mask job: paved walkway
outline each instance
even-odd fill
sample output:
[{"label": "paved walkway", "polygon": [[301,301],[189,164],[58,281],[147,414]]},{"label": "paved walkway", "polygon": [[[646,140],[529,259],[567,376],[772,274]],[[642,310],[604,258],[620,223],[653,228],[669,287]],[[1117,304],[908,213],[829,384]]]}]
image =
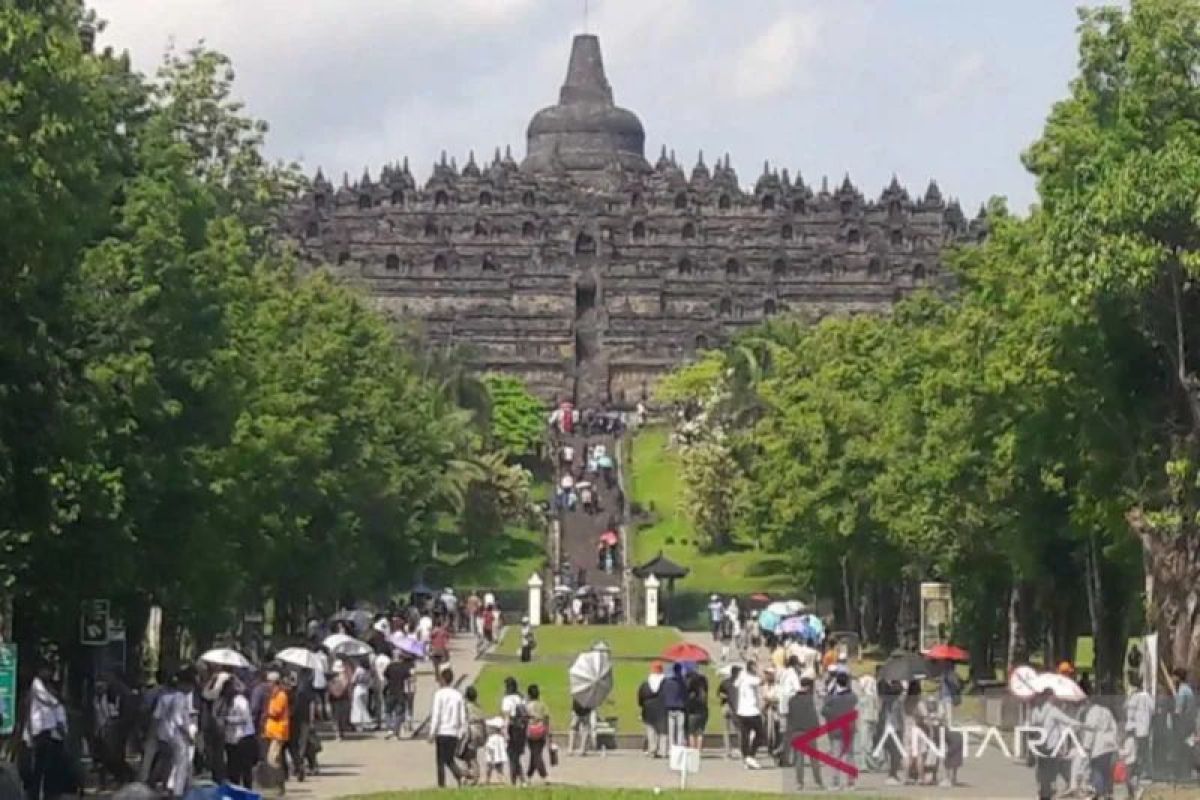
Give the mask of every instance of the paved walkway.
[{"label": "paved walkway", "polygon": [[[323,800],[366,793],[435,787],[433,746],[423,740],[385,741],[379,735],[325,745],[322,775],[303,784],[289,784],[288,796]],[[1032,770],[1006,760],[998,753],[991,753],[981,761],[969,761],[960,776],[966,785],[952,788],[928,787],[885,787],[882,774],[861,775],[858,793],[913,798],[926,797],[947,798],[1028,797],[1034,790]],[[652,760],[632,751],[618,751],[606,756],[564,757],[550,778],[556,784],[633,788],[661,787],[668,791],[678,787],[678,777],[663,760]],[[777,768],[749,771],[738,761],[731,761],[710,753],[702,760],[701,773],[689,777],[690,788],[775,792],[794,791],[792,771]]]}]

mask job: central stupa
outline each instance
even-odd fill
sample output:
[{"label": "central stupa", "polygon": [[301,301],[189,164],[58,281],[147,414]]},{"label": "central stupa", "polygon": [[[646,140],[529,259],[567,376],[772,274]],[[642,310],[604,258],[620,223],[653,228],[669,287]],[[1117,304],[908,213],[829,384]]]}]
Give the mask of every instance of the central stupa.
[{"label": "central stupa", "polygon": [[616,163],[625,170],[648,173],[651,169],[644,156],[645,133],[641,122],[634,113],[615,105],[611,87],[606,78],[598,37],[584,34],[574,37],[566,80],[560,92],[559,104],[539,110],[527,129],[527,155],[521,166],[522,170],[531,173],[565,172],[585,181]]}]

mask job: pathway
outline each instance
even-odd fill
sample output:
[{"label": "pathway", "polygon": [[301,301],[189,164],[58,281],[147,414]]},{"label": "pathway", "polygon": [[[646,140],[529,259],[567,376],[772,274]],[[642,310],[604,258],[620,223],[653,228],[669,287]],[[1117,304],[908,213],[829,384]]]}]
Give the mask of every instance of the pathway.
[{"label": "pathway", "polygon": [[[560,511],[562,556],[570,562],[573,574],[577,574],[581,566],[586,572],[586,581],[590,586],[601,588],[621,585],[622,573],[618,567],[611,575],[598,568],[598,549],[599,537],[607,528],[620,526],[622,512],[622,503],[617,481],[610,490],[601,475],[584,475],[583,479],[591,482],[598,493],[599,511],[590,515],[577,506],[575,511]],[[603,444],[610,456],[616,457],[616,437],[609,435],[585,436],[578,433],[562,437],[562,441],[574,448],[576,469],[584,461],[587,445]]]}]

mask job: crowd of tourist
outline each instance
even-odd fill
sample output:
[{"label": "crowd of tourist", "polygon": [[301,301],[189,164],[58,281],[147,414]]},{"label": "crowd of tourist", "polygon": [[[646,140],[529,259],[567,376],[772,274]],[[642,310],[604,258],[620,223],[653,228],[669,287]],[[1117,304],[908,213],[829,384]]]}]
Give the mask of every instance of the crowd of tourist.
[{"label": "crowd of tourist", "polygon": [[[303,643],[266,656],[257,669],[236,651],[215,650],[171,673],[159,672],[147,686],[134,687],[110,670],[94,683],[89,705],[71,710],[50,666],[42,667],[30,683],[17,717],[18,769],[29,800],[39,800],[76,792],[90,782],[83,763],[89,763],[95,785],[102,789],[137,782],[169,796],[183,797],[199,778],[248,788],[282,790],[287,781],[302,781],[320,772],[321,727],[339,738],[366,732],[385,732],[385,738],[409,738],[416,732],[417,664],[428,659],[437,675],[446,674],[452,635],[471,634],[484,643],[498,639],[502,614],[492,593],[473,592],[461,600],[449,587],[438,594],[428,593],[389,613],[353,612],[328,621],[310,620]],[[70,725],[82,725],[80,738]]]}]

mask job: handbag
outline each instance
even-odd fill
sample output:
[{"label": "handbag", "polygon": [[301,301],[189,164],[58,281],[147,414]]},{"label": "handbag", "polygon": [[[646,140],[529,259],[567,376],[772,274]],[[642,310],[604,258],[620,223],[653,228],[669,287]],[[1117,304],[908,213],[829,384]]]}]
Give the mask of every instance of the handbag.
[{"label": "handbag", "polygon": [[1128,782],[1128,766],[1124,761],[1119,760],[1114,764],[1112,777],[1115,784],[1122,784]]},{"label": "handbag", "polygon": [[550,766],[557,767],[559,762],[559,747],[555,744],[551,744],[549,748],[550,758]]},{"label": "handbag", "polygon": [[531,741],[540,741],[546,738],[547,731],[547,725],[545,721],[541,720],[532,720],[527,727],[527,738]]}]

